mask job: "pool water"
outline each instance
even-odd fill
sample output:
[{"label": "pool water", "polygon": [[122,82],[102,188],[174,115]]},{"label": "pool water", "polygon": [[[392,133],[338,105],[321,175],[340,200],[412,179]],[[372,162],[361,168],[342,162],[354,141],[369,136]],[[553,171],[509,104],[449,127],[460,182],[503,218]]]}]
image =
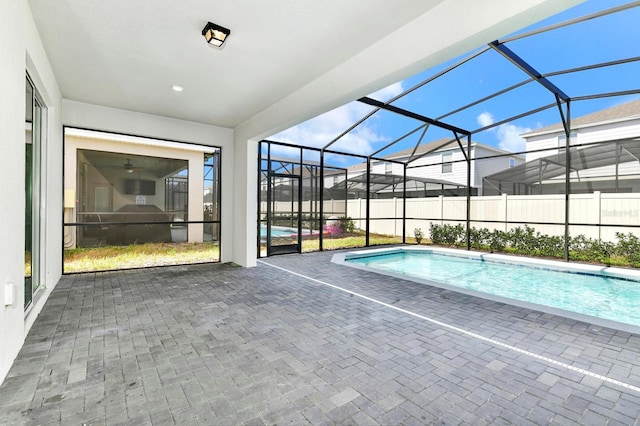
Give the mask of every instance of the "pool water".
[{"label": "pool water", "polygon": [[[297,234],[297,230],[296,230],[292,228],[276,227],[272,227],[271,230],[271,236],[274,237],[289,237],[289,236]],[[262,225],[261,226],[261,237],[266,237],[267,235],[267,231],[266,226]]]},{"label": "pool water", "polygon": [[[271,234],[272,238],[297,236],[298,230],[294,228],[283,227],[279,226],[271,226]],[[266,238],[267,234],[267,229],[266,225],[262,224],[260,226],[260,232],[261,238]],[[303,236],[309,234],[309,230],[303,230],[302,233]]]},{"label": "pool water", "polygon": [[628,324],[640,326],[640,282],[633,280],[544,269],[521,265],[500,263],[474,258],[468,258],[421,251],[402,251],[366,257],[345,258],[345,262],[364,266],[378,270],[405,275],[451,286],[530,303],[541,305]]}]

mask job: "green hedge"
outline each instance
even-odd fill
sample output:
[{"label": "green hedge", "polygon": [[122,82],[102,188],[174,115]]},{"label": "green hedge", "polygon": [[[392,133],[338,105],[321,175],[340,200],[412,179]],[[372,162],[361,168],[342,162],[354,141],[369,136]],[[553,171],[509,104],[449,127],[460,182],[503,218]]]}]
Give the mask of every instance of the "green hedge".
[{"label": "green hedge", "polygon": [[[526,225],[506,231],[471,228],[470,233],[470,244],[473,249],[521,254],[525,255],[558,258],[564,258],[564,238],[560,236],[552,236],[543,234]],[[640,267],[640,239],[634,234],[616,233],[616,242],[609,242],[598,239],[587,238],[583,235],[570,237],[569,244],[570,259],[614,265]],[[438,225],[432,223],[430,227],[431,240],[432,244],[457,247],[466,247],[466,234],[464,225]]]}]

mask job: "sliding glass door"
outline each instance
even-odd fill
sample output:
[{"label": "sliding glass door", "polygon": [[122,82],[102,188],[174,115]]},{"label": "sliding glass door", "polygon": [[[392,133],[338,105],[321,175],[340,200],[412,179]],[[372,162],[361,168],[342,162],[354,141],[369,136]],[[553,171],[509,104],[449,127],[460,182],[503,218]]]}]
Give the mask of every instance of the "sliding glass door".
[{"label": "sliding glass door", "polygon": [[25,136],[25,232],[24,277],[25,294],[24,305],[25,309],[30,306],[35,292],[40,286],[40,239],[41,233],[40,224],[41,166],[42,104],[30,79],[27,76],[26,83]]}]

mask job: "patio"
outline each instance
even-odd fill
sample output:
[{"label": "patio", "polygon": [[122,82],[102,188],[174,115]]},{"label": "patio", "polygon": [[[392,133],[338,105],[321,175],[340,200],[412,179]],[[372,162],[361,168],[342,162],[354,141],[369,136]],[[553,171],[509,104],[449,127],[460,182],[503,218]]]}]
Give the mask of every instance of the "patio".
[{"label": "patio", "polygon": [[6,424],[284,424],[548,424],[634,424],[640,416],[640,336],[335,265],[330,262],[332,252],[273,257],[261,260],[255,269],[211,264],[64,276],[52,292],[0,390],[0,412]]}]

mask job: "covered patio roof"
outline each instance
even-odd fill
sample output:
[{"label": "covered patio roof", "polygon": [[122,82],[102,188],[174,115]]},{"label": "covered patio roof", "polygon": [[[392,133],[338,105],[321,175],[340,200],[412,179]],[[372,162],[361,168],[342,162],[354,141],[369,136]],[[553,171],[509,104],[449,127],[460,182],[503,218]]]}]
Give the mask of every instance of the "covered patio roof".
[{"label": "covered patio roof", "polygon": [[[266,136],[419,72],[455,55],[461,54],[477,45],[481,30],[495,38],[576,4],[579,0],[525,0],[517,5],[503,4],[500,13],[483,14],[490,2],[483,1],[465,5],[467,11],[485,15],[480,21],[472,13],[460,15],[460,0],[410,0],[399,6],[382,0],[372,0],[365,5],[334,0],[319,2],[279,1],[277,5],[253,0],[238,2],[186,0],[179,3],[169,0],[156,0],[152,5],[134,4],[126,0],[92,3],[80,0],[30,0],[31,11],[64,100],[86,103],[231,128],[241,127],[251,133],[262,133]],[[200,32],[208,21],[230,29],[230,35],[221,50],[208,45]],[[392,49],[395,57],[381,65],[380,57]],[[438,36],[453,24],[458,30],[448,33],[446,40]],[[437,37],[440,43],[413,43],[413,40],[431,40]],[[171,89],[175,84],[185,89],[177,94]]]}]

